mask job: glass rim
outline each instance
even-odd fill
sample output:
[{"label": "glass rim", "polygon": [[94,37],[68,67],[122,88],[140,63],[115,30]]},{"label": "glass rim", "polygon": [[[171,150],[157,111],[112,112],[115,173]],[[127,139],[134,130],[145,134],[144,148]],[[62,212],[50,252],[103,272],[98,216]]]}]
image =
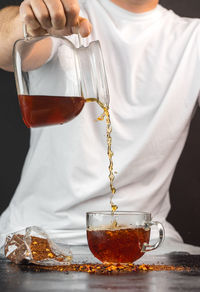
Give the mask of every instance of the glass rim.
[{"label": "glass rim", "polygon": [[115,211],[114,214],[111,212],[113,211],[90,211],[85,213],[87,214],[85,215],[99,215],[97,214],[104,215],[110,215],[108,216],[112,215],[144,215],[151,216],[151,213],[150,212],[140,211]]}]

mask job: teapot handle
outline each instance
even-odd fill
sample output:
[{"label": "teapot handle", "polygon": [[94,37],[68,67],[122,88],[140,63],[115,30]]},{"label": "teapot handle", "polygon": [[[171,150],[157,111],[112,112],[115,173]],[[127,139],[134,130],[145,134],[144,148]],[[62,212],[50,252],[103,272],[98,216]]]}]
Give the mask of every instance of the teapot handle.
[{"label": "teapot handle", "polygon": [[[25,23],[23,23],[23,31],[25,41],[26,40],[28,40],[32,37],[30,36],[29,36],[27,31],[27,27]],[[79,32],[78,31],[77,37],[78,35],[78,44],[79,48],[83,46],[82,39],[82,38]],[[50,34],[45,34],[48,35]]]},{"label": "teapot handle", "polygon": [[25,23],[23,23],[23,29],[24,39],[27,40],[29,39],[29,34],[28,36],[27,28]]},{"label": "teapot handle", "polygon": [[[23,23],[23,29],[24,39],[27,40],[34,38],[28,34],[27,27],[25,23]],[[50,34],[48,33],[46,34],[44,35],[46,36],[50,36]]]}]

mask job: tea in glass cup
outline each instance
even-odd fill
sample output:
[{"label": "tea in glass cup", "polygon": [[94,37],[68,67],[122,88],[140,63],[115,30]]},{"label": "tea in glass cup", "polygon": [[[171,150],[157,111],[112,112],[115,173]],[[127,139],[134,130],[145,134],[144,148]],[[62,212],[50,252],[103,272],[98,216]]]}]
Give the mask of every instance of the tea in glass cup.
[{"label": "tea in glass cup", "polygon": [[[135,212],[131,211],[117,212],[113,213],[109,211],[88,212],[86,215],[87,217],[87,239],[90,250],[97,259],[104,263],[123,264],[132,263],[145,254],[143,253],[156,249],[161,244],[164,239],[164,228],[161,223],[152,221],[150,213],[144,212]],[[159,233],[158,241],[154,244],[149,244],[150,240],[151,226],[157,225]]]}]

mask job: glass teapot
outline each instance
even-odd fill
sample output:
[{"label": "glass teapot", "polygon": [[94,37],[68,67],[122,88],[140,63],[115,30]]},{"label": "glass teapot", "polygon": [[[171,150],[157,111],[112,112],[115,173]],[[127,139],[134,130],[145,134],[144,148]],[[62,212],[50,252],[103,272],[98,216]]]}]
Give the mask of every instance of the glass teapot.
[{"label": "glass teapot", "polygon": [[73,36],[78,42],[77,48],[68,38],[48,35],[40,37],[28,37],[25,24],[24,26],[24,39],[19,40],[15,43],[13,51],[14,70],[18,97],[23,120],[27,127],[36,127],[47,126],[66,123],[76,117],[82,110],[86,101],[97,101],[103,107],[108,107],[109,103],[109,95],[105,69],[100,45],[99,41],[93,41],[86,47],[81,44],[81,39],[80,35]]}]

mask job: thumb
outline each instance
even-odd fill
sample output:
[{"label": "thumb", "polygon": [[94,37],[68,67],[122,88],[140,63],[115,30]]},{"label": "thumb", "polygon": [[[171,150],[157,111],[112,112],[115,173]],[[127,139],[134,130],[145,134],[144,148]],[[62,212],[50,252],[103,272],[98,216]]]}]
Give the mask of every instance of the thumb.
[{"label": "thumb", "polygon": [[81,33],[79,34],[83,37],[87,37],[90,34],[92,30],[92,26],[88,19],[80,17],[79,17],[78,21],[78,25],[77,26],[72,28],[72,32],[76,34]]}]

